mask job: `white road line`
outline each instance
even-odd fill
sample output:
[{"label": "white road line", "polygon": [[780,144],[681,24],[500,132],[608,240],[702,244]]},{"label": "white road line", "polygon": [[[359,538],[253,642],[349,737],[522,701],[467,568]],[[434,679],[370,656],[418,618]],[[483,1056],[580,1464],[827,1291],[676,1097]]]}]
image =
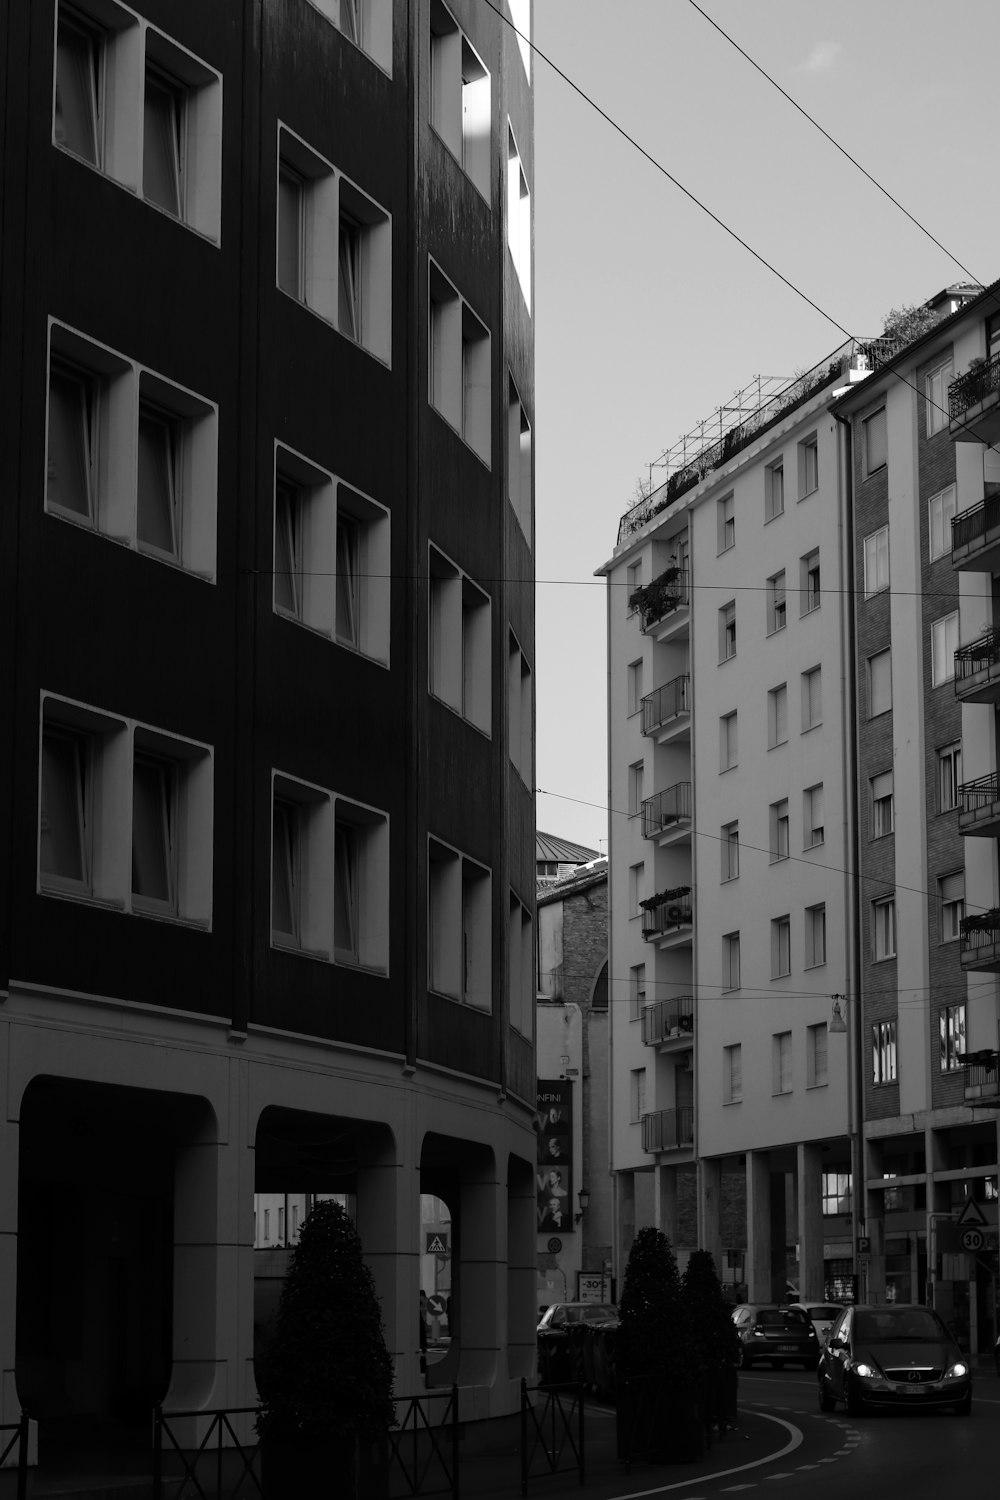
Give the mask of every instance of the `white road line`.
[{"label": "white road line", "polygon": [[[804,1434],[791,1423],[769,1413],[762,1412],[757,1415],[786,1429],[790,1435],[789,1440],[783,1448],[774,1454],[705,1476],[706,1480],[714,1480],[750,1470],[779,1460],[792,1452],[800,1446],[804,1440]],[[655,1496],[687,1488],[690,1479],[675,1483],[659,1486],[650,1489],[613,1496],[608,1500],[644,1500],[648,1497]]]},{"label": "white road line", "polygon": [[773,1480],[782,1479],[786,1477],[793,1477],[791,1471],[787,1471],[785,1472],[781,1472],[765,1476],[768,1481]]},{"label": "white road line", "polygon": [[724,1488],[722,1493],[726,1493],[742,1491],[756,1487],[755,1481],[754,1483],[747,1483],[730,1486]]},{"label": "white road line", "polygon": [[813,1470],[816,1468],[816,1464],[808,1463],[797,1466],[799,1471],[808,1470]]}]

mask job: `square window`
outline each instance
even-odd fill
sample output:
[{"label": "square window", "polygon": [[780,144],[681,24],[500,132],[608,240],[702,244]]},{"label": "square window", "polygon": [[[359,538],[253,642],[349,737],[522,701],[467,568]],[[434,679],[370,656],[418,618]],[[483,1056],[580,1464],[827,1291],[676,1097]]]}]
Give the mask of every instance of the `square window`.
[{"label": "square window", "polygon": [[805,967],[810,968],[824,965],[826,961],[826,911],[825,904],[819,904],[805,909]]},{"label": "square window", "polygon": [[718,500],[717,505],[718,539],[718,552],[721,553],[728,550],[735,545],[734,495],[730,494]]},{"label": "square window", "polygon": [[772,634],[785,628],[786,622],[786,601],[785,572],[781,571],[769,579],[767,585],[767,633]]},{"label": "square window", "polygon": [[887,440],[886,411],[884,406],[862,422],[864,449],[865,475],[868,476],[887,466]]},{"label": "square window", "polygon": [[824,787],[822,783],[805,790],[803,800],[803,847],[807,849],[823,844],[825,838]]},{"label": "square window", "polygon": [[955,679],[955,654],[958,648],[959,616],[957,611],[931,623],[932,686],[940,686]]},{"label": "square window", "polygon": [[723,1103],[730,1104],[740,1102],[742,1098],[742,1045],[738,1043],[723,1047]]},{"label": "square window", "polygon": [[941,922],[940,941],[944,943],[956,941],[961,937],[961,922],[965,913],[965,877],[963,869],[940,878],[938,882],[939,898],[941,906]]},{"label": "square window", "polygon": [[736,710],[720,718],[720,771],[724,772],[735,767],[738,762],[738,727]]},{"label": "square window", "polygon": [[771,978],[787,977],[790,973],[790,918],[786,915],[772,920],[771,925]]},{"label": "square window", "polygon": [[873,1070],[872,1079],[874,1085],[896,1081],[897,1076],[896,1029],[896,1021],[884,1021],[872,1025]]},{"label": "square window", "polygon": [[641,1019],[646,1002],[646,983],[645,964],[640,964],[631,967],[629,973],[630,1017],[632,1021]]},{"label": "square window", "polygon": [[961,741],[937,750],[939,812],[951,811],[958,806],[962,774],[962,752]]},{"label": "square window", "polygon": [[722,871],[722,882],[728,882],[739,877],[739,834],[738,823],[734,822],[723,826],[721,833]]},{"label": "square window", "polygon": [[894,795],[893,774],[891,770],[879,774],[870,779],[871,838],[876,839],[888,836],[894,832]]},{"label": "square window", "polygon": [[507,230],[508,246],[529,314],[531,309],[531,201],[525,174],[512,129],[508,120],[507,207]]},{"label": "square window", "polygon": [[802,698],[802,732],[804,733],[822,724],[823,719],[822,702],[822,684],[821,667],[817,666],[803,673],[801,678]]},{"label": "square window", "polygon": [[789,857],[789,805],[787,799],[782,799],[770,805],[770,863],[781,862]]},{"label": "square window", "polygon": [[821,597],[819,549],[815,549],[800,559],[800,614],[805,615],[820,607]]},{"label": "square window", "polygon": [[530,424],[512,379],[510,380],[508,406],[508,497],[524,536],[530,547],[532,543],[533,502],[532,497],[532,436]]},{"label": "square window", "polygon": [[949,427],[949,411],[948,388],[954,378],[954,364],[950,355],[925,375],[924,380],[925,398],[926,432],[928,438]]},{"label": "square window", "polygon": [[432,0],[430,15],[431,99],[431,125],[483,197],[490,201],[490,164],[491,106],[490,74],[451,14],[440,0]]},{"label": "square window", "polygon": [[[952,522],[956,514],[956,485],[950,485],[928,499],[928,545],[930,562],[950,555],[952,548]],[[947,401],[945,407],[947,421]]]},{"label": "square window", "polygon": [[892,709],[892,687],[891,648],[886,649],[871,656],[867,660],[868,712],[869,720]]},{"label": "square window", "polygon": [[769,691],[767,704],[768,718],[768,748],[774,748],[786,742],[788,738],[787,715],[787,686],[782,684]]},{"label": "square window", "polygon": [[778,1095],[792,1091],[792,1033],[787,1031],[772,1035],[772,1095]]},{"label": "square window", "polygon": [[884,526],[864,539],[864,590],[866,599],[889,588],[890,583],[889,564],[889,527]]},{"label": "square window", "polygon": [[627,713],[631,715],[640,712],[642,704],[643,692],[643,661],[639,659],[627,665]]},{"label": "square window", "polygon": [[765,469],[765,522],[770,521],[784,512],[783,462],[780,460]]},{"label": "square window", "polygon": [[940,1049],[940,1072],[956,1071],[964,1066],[966,1050],[966,1002],[944,1005],[939,1012]]},{"label": "square window", "polygon": [[720,663],[736,656],[736,609],[735,602],[731,601],[719,610],[719,657]]},{"label": "square window", "polygon": [[740,988],[740,935],[738,931],[722,936],[722,989],[726,991],[733,990]]},{"label": "square window", "polygon": [[826,1022],[807,1026],[806,1030],[807,1046],[807,1087],[820,1087],[828,1084],[828,1030]]},{"label": "square window", "polygon": [[894,897],[888,897],[872,902],[873,936],[872,952],[874,961],[882,961],[896,956],[896,918]]},{"label": "square window", "polygon": [[491,717],[490,656],[491,632],[491,602],[489,597],[441,553],[431,546],[429,556],[430,590],[430,691],[476,727],[489,734]]},{"label": "square window", "polygon": [[798,460],[799,500],[818,490],[818,440],[816,434],[812,434],[797,445]]},{"label": "square window", "polygon": [[430,355],[429,392],[431,404],[489,468],[491,459],[490,392],[490,333],[432,261],[429,270],[429,345]]}]

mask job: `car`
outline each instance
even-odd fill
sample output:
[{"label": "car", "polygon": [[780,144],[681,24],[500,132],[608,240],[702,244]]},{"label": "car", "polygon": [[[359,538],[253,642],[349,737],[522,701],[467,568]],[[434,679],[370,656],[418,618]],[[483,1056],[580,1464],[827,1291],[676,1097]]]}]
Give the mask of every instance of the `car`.
[{"label": "car", "polygon": [[859,1416],[877,1408],[901,1408],[918,1409],[950,1408],[959,1415],[971,1413],[972,1391],[971,1362],[936,1312],[920,1304],[885,1304],[844,1307],[822,1352],[818,1366],[819,1404],[823,1412],[832,1412],[841,1400],[850,1416]]},{"label": "car", "polygon": [[581,1371],[576,1370],[570,1346],[573,1328],[614,1329],[618,1327],[618,1306],[611,1303],[579,1302],[554,1303],[546,1311],[537,1325],[538,1359],[540,1379],[545,1384],[583,1377]]},{"label": "car", "polygon": [[815,1327],[820,1344],[824,1345],[827,1341],[830,1329],[843,1310],[842,1304],[792,1302],[788,1305],[805,1313],[810,1319]]},{"label": "car", "polygon": [[807,1369],[814,1369],[821,1349],[814,1325],[804,1311],[786,1304],[751,1304],[743,1303],[734,1308],[732,1316],[741,1344],[741,1368],[748,1369],[755,1363],[769,1363],[774,1369],[781,1369],[787,1364],[801,1363]]}]

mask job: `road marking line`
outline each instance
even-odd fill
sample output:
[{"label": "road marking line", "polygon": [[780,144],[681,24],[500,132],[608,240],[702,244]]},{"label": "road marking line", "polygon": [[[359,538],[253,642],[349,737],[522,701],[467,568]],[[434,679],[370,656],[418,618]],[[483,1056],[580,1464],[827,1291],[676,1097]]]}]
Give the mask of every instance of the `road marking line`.
[{"label": "road marking line", "polygon": [[[791,1423],[770,1413],[760,1412],[762,1418],[785,1428],[790,1435],[789,1440],[781,1450],[765,1457],[735,1466],[729,1469],[705,1475],[706,1479],[714,1480],[750,1470],[777,1461],[791,1453],[801,1445],[804,1440],[804,1434]],[[687,1480],[635,1492],[629,1492],[609,1497],[608,1500],[647,1500],[647,1498],[686,1488],[690,1481]]]},{"label": "road marking line", "polygon": [[745,1483],[731,1486],[725,1487],[722,1492],[725,1493],[741,1491],[756,1487],[755,1483]]},{"label": "road marking line", "polygon": [[794,1477],[790,1471],[785,1472],[781,1472],[764,1476],[769,1480],[775,1480],[787,1477]]},{"label": "road marking line", "polygon": [[812,1463],[808,1463],[797,1466],[799,1470],[813,1470],[816,1468],[816,1464]]}]

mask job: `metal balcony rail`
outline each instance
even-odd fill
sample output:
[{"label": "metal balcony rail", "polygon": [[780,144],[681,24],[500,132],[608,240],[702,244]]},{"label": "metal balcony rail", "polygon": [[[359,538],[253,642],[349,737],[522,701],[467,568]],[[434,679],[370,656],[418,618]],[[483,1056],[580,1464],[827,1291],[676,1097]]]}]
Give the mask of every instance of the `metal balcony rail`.
[{"label": "metal balcony rail", "polygon": [[645,631],[680,608],[688,605],[690,600],[689,587],[689,571],[680,569],[673,569],[671,578],[661,577],[642,587],[631,598],[635,600],[630,609],[630,613],[639,613],[641,618],[641,628]]},{"label": "metal balcony rail", "polygon": [[990,946],[1000,941],[1000,910],[994,909],[987,912],[963,917],[960,921],[960,938],[962,947],[972,949]]},{"label": "metal balcony rail", "polygon": [[694,1105],[685,1105],[675,1108],[656,1111],[642,1116],[642,1149],[648,1153],[692,1145],[694,1140]]},{"label": "metal balcony rail", "polygon": [[1000,495],[993,494],[952,519],[952,551],[968,547],[978,541],[984,541],[986,537],[1000,526]]},{"label": "metal balcony rail", "polygon": [[689,899],[665,904],[643,913],[642,937],[648,939],[664,936],[682,927],[690,927],[693,923],[693,912]]},{"label": "metal balcony rail", "polygon": [[1000,353],[987,361],[972,368],[950,384],[948,393],[950,418],[952,422],[959,420],[966,411],[1000,388]]},{"label": "metal balcony rail", "polygon": [[642,733],[648,735],[673,718],[682,713],[690,713],[691,707],[690,674],[683,674],[668,682],[642,698],[641,703],[643,718]]},{"label": "metal balcony rail", "polygon": [[649,838],[669,830],[685,820],[689,821],[691,817],[691,782],[685,781],[676,784],[644,800],[641,805],[643,836]]},{"label": "metal balcony rail", "polygon": [[963,813],[972,814],[991,806],[1000,799],[1000,779],[995,772],[960,785],[958,791]]},{"label": "metal balcony rail", "polygon": [[643,1043],[654,1045],[678,1036],[694,1034],[694,996],[679,996],[650,1003],[643,1009],[642,1020]]},{"label": "metal balcony rail", "polygon": [[985,1050],[966,1054],[964,1066],[964,1083],[966,1095],[972,1092],[978,1095],[988,1096],[1000,1094],[1000,1057],[996,1050]]},{"label": "metal balcony rail", "polygon": [[975,675],[1000,661],[1000,638],[992,629],[976,640],[959,647],[955,653],[956,684]]}]

